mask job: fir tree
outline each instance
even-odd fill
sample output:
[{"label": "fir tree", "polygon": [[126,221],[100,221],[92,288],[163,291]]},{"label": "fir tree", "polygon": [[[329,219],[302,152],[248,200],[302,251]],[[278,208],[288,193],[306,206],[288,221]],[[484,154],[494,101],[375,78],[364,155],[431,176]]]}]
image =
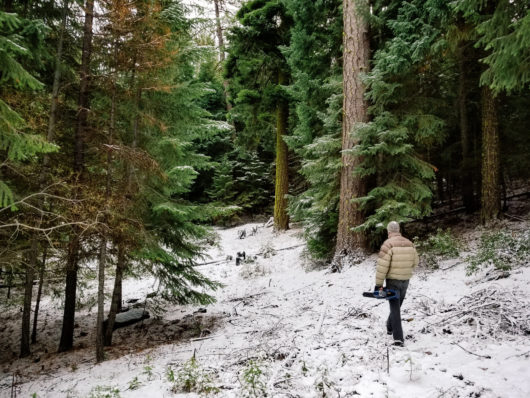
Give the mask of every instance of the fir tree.
[{"label": "fir tree", "polygon": [[275,131],[275,146],[276,161],[274,221],[278,230],[288,229],[287,201],[286,196],[289,188],[288,175],[288,154],[284,137],[287,133],[289,114],[289,99],[284,87],[289,84],[290,72],[281,48],[289,43],[291,19],[282,1],[254,0],[244,4],[238,12],[237,17],[241,25],[233,28],[229,37],[230,46],[227,64],[227,77],[231,78],[232,91],[235,98],[235,106],[233,110],[236,128],[240,122],[246,131],[261,130],[262,134],[268,130]]},{"label": "fir tree", "polygon": [[328,257],[334,248],[337,228],[340,168],[342,101],[342,72],[340,60],[342,56],[342,1],[306,1],[292,0],[285,2],[294,20],[292,29],[290,46],[285,51],[292,73],[292,83],[289,90],[293,98],[296,114],[296,120],[292,133],[286,140],[289,146],[299,158],[301,166],[299,172],[303,177],[306,187],[304,191],[290,199],[289,211],[294,220],[303,222],[305,235],[310,252],[317,258]]}]

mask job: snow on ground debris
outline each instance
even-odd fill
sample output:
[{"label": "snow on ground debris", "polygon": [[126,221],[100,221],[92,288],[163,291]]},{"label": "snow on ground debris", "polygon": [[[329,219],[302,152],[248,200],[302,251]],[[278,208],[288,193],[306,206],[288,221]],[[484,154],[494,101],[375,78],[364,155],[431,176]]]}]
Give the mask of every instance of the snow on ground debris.
[{"label": "snow on ground debris", "polygon": [[[215,263],[204,265],[200,268],[206,275],[225,284],[215,295],[218,302],[206,308],[207,314],[195,315],[196,307],[187,306],[170,309],[165,317],[171,319],[209,315],[218,320],[218,325],[194,338],[184,339],[135,352],[95,365],[90,361],[36,375],[19,375],[23,379],[18,396],[59,397],[115,396],[128,397],[198,396],[172,387],[190,366],[190,359],[195,354],[194,382],[222,397],[260,396],[283,397],[526,397],[530,390],[528,371],[530,348],[528,332],[514,326],[528,321],[528,297],[523,294],[530,280],[530,269],[526,267],[515,270],[509,278],[488,282],[465,276],[465,263],[454,266],[456,259],[441,264],[446,270],[431,271],[419,270],[412,279],[402,311],[406,348],[393,347],[384,327],[389,308],[385,301],[363,298],[361,293],[374,287],[375,255],[355,267],[347,268],[340,273],[330,273],[325,270],[306,271],[310,265],[304,254],[304,244],[297,229],[277,234],[259,224],[219,230],[220,242],[209,253]],[[147,291],[153,280],[126,283],[124,298],[133,297],[140,290]],[[0,396],[8,396],[11,374],[2,373]],[[248,260],[239,266],[235,265],[236,252],[243,252]],[[246,237],[239,240],[238,231],[246,229]],[[145,322],[148,329],[152,319]],[[510,308],[518,309],[512,315]]]}]

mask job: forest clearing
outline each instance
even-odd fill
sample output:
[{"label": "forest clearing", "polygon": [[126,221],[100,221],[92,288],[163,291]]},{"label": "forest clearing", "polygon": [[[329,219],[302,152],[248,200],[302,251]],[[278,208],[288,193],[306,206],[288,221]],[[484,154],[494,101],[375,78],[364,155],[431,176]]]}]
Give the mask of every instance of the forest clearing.
[{"label": "forest clearing", "polygon": [[[324,269],[312,269],[304,254],[304,245],[298,228],[278,234],[260,223],[219,230],[219,246],[209,251],[213,259],[222,258],[219,262],[200,267],[205,275],[227,285],[215,294],[218,303],[202,308],[193,305],[169,307],[160,319],[147,319],[141,324],[117,330],[106,361],[98,365],[93,362],[93,308],[79,311],[74,352],[62,354],[53,353],[58,336],[46,334],[32,357],[2,364],[1,396],[9,396],[13,374],[17,375],[18,396],[59,397],[127,397],[208,395],[226,397],[257,396],[290,397],[342,397],[355,396],[392,397],[437,396],[505,397],[524,397],[530,388],[527,372],[530,355],[528,340],[530,329],[530,298],[523,293],[530,282],[530,268],[526,266],[512,270],[509,277],[499,279],[484,272],[471,276],[466,276],[467,258],[476,247],[483,230],[465,230],[463,236],[468,247],[456,257],[441,259],[437,271],[422,265],[412,279],[410,299],[404,305],[406,348],[388,347],[391,337],[384,332],[384,318],[389,314],[386,301],[361,298],[362,291],[372,289],[376,257],[372,255],[360,264],[337,273]],[[123,301],[136,298],[142,300],[157,287],[153,278],[124,279]],[[42,329],[53,331],[61,316],[56,300],[43,304]],[[16,336],[17,316],[14,310],[0,336],[4,342]],[[505,223],[503,227],[514,232],[529,231],[527,223]],[[235,260],[224,260],[244,249],[249,260],[236,267]],[[258,228],[256,234],[240,240],[238,230]],[[96,284],[92,282],[83,296],[95,298]],[[514,324],[506,324],[506,315]]]},{"label": "forest clearing", "polygon": [[528,375],[530,323],[528,294],[530,251],[530,2],[523,0],[0,0],[0,396],[18,397],[224,396],[229,397],[526,397],[530,391]]}]

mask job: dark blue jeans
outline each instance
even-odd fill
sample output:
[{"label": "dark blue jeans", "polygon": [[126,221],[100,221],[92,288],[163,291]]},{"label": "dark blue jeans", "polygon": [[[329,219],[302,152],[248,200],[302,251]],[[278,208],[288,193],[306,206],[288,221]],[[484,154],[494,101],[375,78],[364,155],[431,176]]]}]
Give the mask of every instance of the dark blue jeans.
[{"label": "dark blue jeans", "polygon": [[402,328],[400,308],[405,298],[407,289],[408,288],[409,280],[402,280],[386,279],[386,287],[389,289],[393,289],[399,293],[399,299],[388,300],[390,307],[390,314],[388,318],[386,323],[387,331],[392,333],[394,340],[398,340],[404,342],[403,332]]}]

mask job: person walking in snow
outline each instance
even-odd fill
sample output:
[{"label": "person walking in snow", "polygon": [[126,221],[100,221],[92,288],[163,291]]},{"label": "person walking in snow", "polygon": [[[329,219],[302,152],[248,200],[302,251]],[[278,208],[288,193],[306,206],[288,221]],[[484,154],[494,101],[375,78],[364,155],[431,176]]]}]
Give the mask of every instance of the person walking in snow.
[{"label": "person walking in snow", "polygon": [[387,334],[393,335],[394,345],[399,346],[404,346],[404,340],[401,322],[401,317],[400,308],[404,300],[410,279],[413,273],[414,268],[418,265],[419,258],[412,242],[401,235],[399,224],[395,221],[391,221],[387,226],[388,238],[381,247],[377,263],[376,274],[376,283],[375,290],[382,290],[384,282],[386,278],[386,288],[394,290],[399,294],[399,299],[388,300],[390,307],[390,314],[386,322]]}]

